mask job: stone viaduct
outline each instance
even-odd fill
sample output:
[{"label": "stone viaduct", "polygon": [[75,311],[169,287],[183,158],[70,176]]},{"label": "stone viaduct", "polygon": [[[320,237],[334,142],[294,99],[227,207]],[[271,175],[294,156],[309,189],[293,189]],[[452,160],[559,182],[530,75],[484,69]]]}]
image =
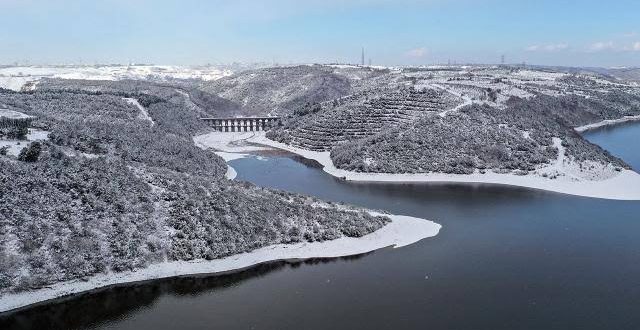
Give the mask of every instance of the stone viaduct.
[{"label": "stone viaduct", "polygon": [[280,122],[280,117],[237,117],[235,118],[200,118],[214,128],[215,131],[226,132],[258,131],[264,131]]}]

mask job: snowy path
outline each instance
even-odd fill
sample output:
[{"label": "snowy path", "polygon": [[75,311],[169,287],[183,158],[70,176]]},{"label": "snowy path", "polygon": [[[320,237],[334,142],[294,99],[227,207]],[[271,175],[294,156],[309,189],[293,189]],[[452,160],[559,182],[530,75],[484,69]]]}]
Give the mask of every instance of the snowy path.
[{"label": "snowy path", "polygon": [[189,93],[183,90],[176,88],[174,90],[183,97],[187,105],[191,110],[195,110],[201,113],[201,115],[205,114],[205,112],[197,105],[193,102]]},{"label": "snowy path", "polygon": [[461,104],[451,109],[446,110],[439,113],[439,116],[445,118],[448,113],[457,111],[462,108],[466,106],[471,105],[473,102],[470,98],[466,96],[462,96],[465,101]]},{"label": "snowy path", "polygon": [[566,158],[566,149],[562,144],[562,139],[554,137],[552,140],[553,142],[553,146],[558,149],[558,154],[555,164],[554,162],[554,167],[558,168],[562,168]]},{"label": "snowy path", "polygon": [[439,84],[431,84],[432,87],[442,90],[458,97],[462,98],[464,101],[463,103],[453,108],[442,111],[439,114],[439,116],[445,118],[448,113],[457,111],[462,108],[466,106],[471,105],[473,102],[471,98],[467,96],[449,89]]},{"label": "snowy path", "polygon": [[149,121],[153,127],[155,124],[152,118],[149,114],[146,108],[143,107],[139,102],[139,101],[133,98],[122,98],[126,101],[130,104],[131,104],[137,107],[140,111],[140,112],[137,118],[140,119]]},{"label": "snowy path", "polygon": [[550,165],[545,167],[538,170],[539,173],[546,173],[549,175],[563,175],[575,181],[582,181],[582,178],[572,173],[570,169],[570,160],[566,156],[566,148],[562,144],[562,139],[556,137],[552,138],[554,148],[555,147],[558,151],[557,159]]}]

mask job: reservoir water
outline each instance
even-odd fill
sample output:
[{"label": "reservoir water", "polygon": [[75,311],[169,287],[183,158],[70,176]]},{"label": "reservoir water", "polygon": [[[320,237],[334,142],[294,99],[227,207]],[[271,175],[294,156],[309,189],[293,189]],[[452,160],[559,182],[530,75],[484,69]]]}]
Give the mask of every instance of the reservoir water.
[{"label": "reservoir water", "polygon": [[[361,184],[347,183],[327,175],[318,168],[288,156],[276,155],[264,159],[252,158],[236,160],[231,163],[239,174],[237,179],[250,181],[258,185],[291,191],[395,213],[430,219],[444,225],[439,235],[404,248],[380,250],[363,256],[330,260],[315,260],[299,263],[272,263],[229,275],[175,278],[106,289],[0,316],[0,328],[71,329],[474,329],[640,329],[640,202],[593,199],[505,186],[469,184]],[[634,123],[585,133],[587,138],[640,169],[640,124]]]}]

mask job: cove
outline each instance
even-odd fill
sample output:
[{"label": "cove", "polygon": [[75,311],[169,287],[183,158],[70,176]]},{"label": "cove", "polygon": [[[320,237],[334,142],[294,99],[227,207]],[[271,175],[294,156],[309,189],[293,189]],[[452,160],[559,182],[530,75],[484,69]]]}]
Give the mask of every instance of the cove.
[{"label": "cove", "polygon": [[[404,248],[379,250],[370,254],[347,258],[266,264],[241,272],[219,276],[183,277],[111,288],[68,298],[0,316],[0,329],[44,328],[53,329],[204,329],[354,329],[638,329],[640,322],[640,202],[594,199],[514,187],[478,184],[386,184],[348,183],[324,173],[312,163],[284,154],[274,154],[266,157],[237,159],[230,163],[238,173],[237,180],[246,180],[258,185],[316,196],[321,198],[433,220],[443,225],[439,235]],[[586,137],[629,163],[636,171],[640,166],[640,150],[634,142],[640,138],[640,123],[630,123],[586,132]]]}]

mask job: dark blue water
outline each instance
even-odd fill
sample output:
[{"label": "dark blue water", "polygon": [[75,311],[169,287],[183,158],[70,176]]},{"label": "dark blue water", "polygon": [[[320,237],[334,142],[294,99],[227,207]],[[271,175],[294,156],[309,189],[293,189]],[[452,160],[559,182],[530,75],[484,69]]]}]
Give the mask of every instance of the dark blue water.
[{"label": "dark blue water", "polygon": [[596,130],[588,131],[583,134],[588,139],[592,142],[609,151],[616,156],[622,159],[633,167],[635,171],[640,171],[640,134],[638,133],[640,122],[629,122],[611,126],[602,127]]},{"label": "dark blue water", "polygon": [[[353,184],[334,179],[320,170],[288,157],[275,157],[265,160],[251,158],[231,162],[239,173],[238,179],[261,185],[433,220],[444,225],[439,235],[404,248],[381,250],[361,257],[333,260],[318,260],[301,263],[274,263],[231,275],[172,279],[110,289],[22,311],[3,317],[6,325],[17,328],[170,329],[522,329],[640,329],[640,202],[618,201],[584,198],[533,190],[491,185],[413,184]],[[640,140],[640,125],[630,125],[618,130],[589,131],[588,137],[629,162],[640,169],[640,148],[628,148],[629,142]]]}]

